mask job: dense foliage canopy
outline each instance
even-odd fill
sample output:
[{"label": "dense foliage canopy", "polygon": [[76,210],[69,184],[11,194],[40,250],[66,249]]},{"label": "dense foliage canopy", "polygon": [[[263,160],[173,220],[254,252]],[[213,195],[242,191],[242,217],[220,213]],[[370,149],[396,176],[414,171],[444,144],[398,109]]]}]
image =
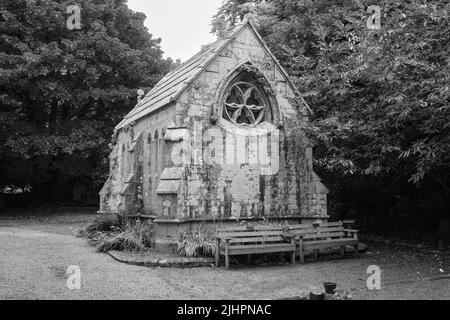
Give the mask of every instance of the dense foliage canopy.
[{"label": "dense foliage canopy", "polygon": [[[225,0],[213,20],[213,31],[222,37],[246,16],[252,20],[271,49],[288,72],[314,111],[307,134],[315,144],[315,166],[330,190],[330,214],[342,217],[355,217],[373,227],[405,229],[408,223],[412,229],[431,229],[448,211],[450,199],[450,5],[444,0]],[[69,16],[67,9],[73,2],[62,0],[2,0],[0,8],[0,188],[9,185],[21,187],[30,186],[37,200],[49,201],[62,184],[85,180],[99,188],[108,170],[109,137],[114,126],[135,103],[137,89],[149,90],[172,66],[172,60],[163,60],[158,38],[154,40],[142,23],[146,16],[129,10],[125,0],[81,0],[77,2],[81,9],[81,29],[68,29],[66,23]],[[370,28],[376,20],[368,7],[378,5],[381,13],[380,29]]]},{"label": "dense foliage canopy", "polygon": [[77,180],[85,180],[98,188],[108,171],[108,145],[113,128],[136,103],[138,89],[148,90],[172,67],[172,60],[163,60],[158,38],[154,40],[144,25],[145,14],[134,12],[127,7],[126,0],[81,0],[76,2],[80,8],[81,29],[67,28],[67,21],[72,13],[67,10],[74,2],[61,0],[1,0],[0,8],[0,189],[9,184],[18,187],[31,186],[36,199],[43,201],[51,200],[55,190],[64,182],[72,183]]},{"label": "dense foliage canopy", "polygon": [[[214,18],[213,31],[223,36],[238,22],[246,16],[253,20],[269,47],[291,75],[315,113],[308,133],[316,144],[316,167],[322,174],[331,190],[331,212],[350,215],[367,213],[373,220],[416,216],[438,218],[448,211],[450,192],[450,8],[449,2],[433,0],[382,1],[348,0],[226,0]],[[368,28],[374,24],[373,15],[367,10],[370,5],[378,5],[381,13],[380,29]]]}]

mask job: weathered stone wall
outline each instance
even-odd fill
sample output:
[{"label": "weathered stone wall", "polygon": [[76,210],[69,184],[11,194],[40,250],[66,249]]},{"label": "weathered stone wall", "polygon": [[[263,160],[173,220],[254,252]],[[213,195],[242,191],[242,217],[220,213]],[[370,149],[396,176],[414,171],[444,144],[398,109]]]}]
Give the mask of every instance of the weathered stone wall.
[{"label": "weathered stone wall", "polygon": [[[265,76],[274,92],[280,115],[284,125],[280,130],[279,153],[279,171],[272,175],[263,175],[260,169],[247,164],[214,166],[192,163],[185,178],[187,192],[179,198],[180,218],[222,218],[286,216],[299,215],[305,216],[326,215],[326,194],[325,202],[316,200],[317,196],[313,192],[311,177],[312,169],[308,163],[306,138],[298,139],[303,121],[308,121],[303,110],[299,110],[289,102],[295,96],[281,72],[250,30],[245,28],[229,45],[184,94],[177,105],[177,118],[180,123],[190,129],[192,135],[196,124],[204,131],[211,128],[212,104],[217,106],[221,97],[218,93],[230,79],[226,77],[239,65],[248,61]],[[231,130],[220,123],[221,110],[217,110],[218,124],[214,126],[226,136]],[[225,159],[227,150],[233,149],[228,140],[224,150]],[[315,209],[322,205],[322,210],[312,210],[314,204]]]},{"label": "weathered stone wall", "polygon": [[135,126],[135,131],[144,132],[144,154],[143,187],[144,211],[147,213],[157,214],[160,210],[161,206],[161,200],[157,198],[155,191],[159,182],[159,178],[164,168],[170,165],[165,161],[168,161],[161,156],[168,153],[161,150],[165,148],[164,136],[166,129],[175,117],[175,108],[173,105],[167,107],[148,117],[139,121]]},{"label": "weathered stone wall", "polygon": [[[326,190],[312,170],[312,150],[302,132],[302,127],[308,120],[308,114],[303,104],[295,105],[295,95],[286,78],[250,28],[244,28],[187,89],[176,102],[142,118],[125,130],[121,130],[115,140],[111,158],[110,176],[101,193],[101,211],[128,211],[125,200],[126,193],[135,194],[127,185],[131,186],[128,176],[133,175],[132,181],[142,183],[143,211],[167,219],[192,220],[261,217],[326,217]],[[266,129],[279,132],[278,146],[270,145],[270,154],[278,153],[277,170],[270,172],[248,160],[255,157],[256,151],[247,140],[243,148],[232,124],[222,119],[220,105],[223,91],[239,67],[246,63],[259,72],[255,77],[263,77],[264,87],[271,98],[273,124],[264,124]],[[231,163],[217,164],[207,163],[202,155],[208,149],[210,142],[201,138],[206,131],[212,129],[225,139],[222,151],[218,156],[226,159],[232,154],[233,158],[245,160]],[[185,166],[180,176],[180,186],[176,193],[156,194],[164,168]],[[173,160],[172,151],[183,145],[188,148],[201,151],[188,156],[188,163],[182,164]],[[172,127],[185,128],[190,139],[184,138],[179,141],[163,141],[167,130]],[[137,136],[142,138],[142,153],[130,151]],[[137,170],[137,162],[142,163],[142,171]]]},{"label": "weathered stone wall", "polygon": [[119,165],[118,160],[118,154],[119,152],[117,143],[113,147],[113,148],[109,157],[110,163],[109,176],[102,189],[99,194],[100,194],[100,212],[106,213],[109,212],[119,212],[121,177],[118,169]]},{"label": "weathered stone wall", "polygon": [[[110,157],[110,175],[101,193],[101,211],[106,212],[117,212],[130,209],[125,206],[125,201],[124,188],[126,184],[126,179],[132,174],[134,174],[133,181],[136,183],[142,179],[143,212],[149,214],[157,214],[161,211],[162,200],[157,197],[155,192],[159,179],[164,167],[170,166],[170,150],[168,150],[163,138],[166,128],[175,120],[175,106],[171,105],[164,108],[153,114],[140,120],[125,130],[120,130],[116,138],[113,138],[113,150]],[[138,174],[137,169],[139,150],[130,151],[134,138],[141,135],[142,142],[139,147],[142,148],[142,172]],[[136,190],[132,190],[132,195]],[[167,156],[162,157],[163,154]]]}]

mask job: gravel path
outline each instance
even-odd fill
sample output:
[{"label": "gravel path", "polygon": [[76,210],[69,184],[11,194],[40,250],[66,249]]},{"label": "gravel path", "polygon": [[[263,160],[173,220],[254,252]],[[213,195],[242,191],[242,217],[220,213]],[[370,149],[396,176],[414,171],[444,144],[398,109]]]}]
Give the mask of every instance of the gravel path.
[{"label": "gravel path", "polygon": [[[302,295],[314,289],[322,289],[323,281],[336,281],[340,289],[350,289],[355,299],[450,299],[450,276],[445,278],[439,269],[450,267],[447,260],[428,251],[412,249],[407,247],[380,249],[372,249],[360,259],[349,258],[320,261],[292,267],[288,265],[252,267],[240,268],[228,271],[221,268],[165,269],[138,267],[119,263],[107,255],[97,253],[85,241],[74,236],[80,225],[92,217],[84,215],[19,220],[0,218],[0,299],[276,299]],[[379,265],[382,271],[382,290],[369,291],[365,287],[367,277],[366,270],[368,265]],[[69,265],[78,265],[81,271],[81,290],[69,290],[66,286],[66,270]]]}]

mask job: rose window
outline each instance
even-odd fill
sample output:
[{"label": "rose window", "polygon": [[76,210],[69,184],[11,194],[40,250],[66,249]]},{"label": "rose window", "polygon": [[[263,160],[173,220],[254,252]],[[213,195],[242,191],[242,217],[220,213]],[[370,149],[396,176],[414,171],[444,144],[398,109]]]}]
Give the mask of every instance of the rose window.
[{"label": "rose window", "polygon": [[223,108],[223,118],[237,125],[247,125],[251,126],[256,125],[263,121],[265,117],[266,105],[266,99],[262,93],[255,85],[245,82],[236,82],[228,90],[225,96]]}]

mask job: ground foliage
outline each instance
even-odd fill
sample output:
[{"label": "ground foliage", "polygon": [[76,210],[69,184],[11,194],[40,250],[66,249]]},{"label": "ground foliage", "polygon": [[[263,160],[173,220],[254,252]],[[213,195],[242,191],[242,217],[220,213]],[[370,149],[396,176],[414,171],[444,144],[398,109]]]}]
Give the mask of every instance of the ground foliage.
[{"label": "ground foliage", "polygon": [[156,224],[148,221],[134,220],[127,219],[121,214],[100,214],[91,222],[79,230],[78,236],[87,239],[88,243],[96,248],[97,251],[105,253],[111,250],[141,252],[150,250],[155,247],[156,228]]},{"label": "ground foliage", "polygon": [[177,250],[180,255],[186,257],[212,257],[215,255],[216,249],[215,239],[213,237],[213,232],[207,230],[204,226],[201,225],[192,232],[186,233],[181,234],[181,239],[177,243]]}]

